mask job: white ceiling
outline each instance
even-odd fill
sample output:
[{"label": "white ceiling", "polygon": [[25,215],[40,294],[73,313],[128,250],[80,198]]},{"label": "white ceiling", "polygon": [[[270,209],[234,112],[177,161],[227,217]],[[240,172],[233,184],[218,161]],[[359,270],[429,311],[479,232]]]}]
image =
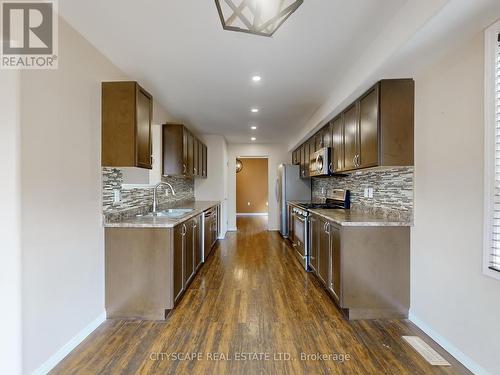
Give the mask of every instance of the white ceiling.
[{"label": "white ceiling", "polygon": [[[407,0],[307,0],[277,32],[273,39],[222,30],[214,0],[142,0],[65,0],[60,2],[60,13],[69,23],[120,68],[147,88],[170,114],[200,133],[224,135],[229,143],[249,143],[252,135],[256,136],[258,143],[288,143],[298,136],[316,111],[325,101],[351,65],[358,60],[396,14],[405,4]],[[263,76],[261,84],[251,84],[251,78],[255,73]],[[260,113],[256,115],[250,113],[251,107],[259,107]],[[249,130],[252,123],[259,127],[257,131]]]}]

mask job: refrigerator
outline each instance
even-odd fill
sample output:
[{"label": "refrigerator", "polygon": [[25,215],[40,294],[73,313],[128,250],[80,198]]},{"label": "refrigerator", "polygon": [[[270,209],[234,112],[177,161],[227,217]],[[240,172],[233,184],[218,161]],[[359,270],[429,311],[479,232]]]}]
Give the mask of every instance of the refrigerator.
[{"label": "refrigerator", "polygon": [[279,212],[280,232],[283,237],[288,237],[288,219],[286,201],[311,201],[311,183],[310,179],[300,179],[300,166],[296,165],[281,164],[278,169],[278,177],[276,183],[276,199],[278,203]]}]

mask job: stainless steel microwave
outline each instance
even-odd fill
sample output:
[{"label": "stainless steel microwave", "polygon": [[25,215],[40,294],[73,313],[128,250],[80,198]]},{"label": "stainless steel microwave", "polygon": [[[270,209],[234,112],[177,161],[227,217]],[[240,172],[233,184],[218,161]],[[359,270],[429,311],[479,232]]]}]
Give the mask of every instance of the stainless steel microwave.
[{"label": "stainless steel microwave", "polygon": [[325,147],[311,154],[310,158],[309,167],[309,172],[310,176],[326,176],[330,175],[332,165],[331,164],[331,148]]}]

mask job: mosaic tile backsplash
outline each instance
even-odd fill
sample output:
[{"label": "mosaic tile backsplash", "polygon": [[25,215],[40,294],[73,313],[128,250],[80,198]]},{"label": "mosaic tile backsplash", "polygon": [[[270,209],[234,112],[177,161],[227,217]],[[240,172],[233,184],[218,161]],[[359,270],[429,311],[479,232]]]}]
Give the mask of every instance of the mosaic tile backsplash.
[{"label": "mosaic tile backsplash", "polygon": [[[151,211],[153,198],[153,187],[127,189],[123,189],[123,174],[121,170],[116,168],[102,168],[103,189],[102,193],[103,203],[103,213],[108,221],[118,220],[121,218]],[[162,180],[171,184],[176,192],[175,196],[170,195],[166,196],[164,188],[162,187],[158,189],[158,199],[159,207],[167,207],[179,202],[190,201],[194,200],[194,180],[191,178],[169,177],[162,177]],[[121,202],[114,204],[114,190],[120,190],[121,194]]]},{"label": "mosaic tile backsplash", "polygon": [[[314,201],[324,201],[324,199],[331,196],[332,189],[346,189],[351,191],[351,208],[377,212],[390,215],[395,214],[409,217],[413,217],[413,203],[414,199],[413,188],[413,181],[414,171],[413,167],[395,167],[384,169],[375,169],[353,172],[346,176],[338,176],[312,179],[312,196]],[[373,198],[364,198],[364,192],[365,188],[374,188]]]}]

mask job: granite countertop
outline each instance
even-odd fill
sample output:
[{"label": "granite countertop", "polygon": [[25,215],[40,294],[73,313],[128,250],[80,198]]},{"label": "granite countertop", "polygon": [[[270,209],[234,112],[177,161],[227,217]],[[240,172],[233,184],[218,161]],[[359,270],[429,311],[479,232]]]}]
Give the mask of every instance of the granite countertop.
[{"label": "granite countertop", "polygon": [[182,217],[178,218],[154,217],[141,217],[133,216],[115,221],[107,221],[104,223],[104,227],[109,228],[172,228],[179,224],[199,215],[209,209],[220,204],[220,201],[192,201],[190,202],[185,202],[177,204],[168,208],[174,208],[193,209],[193,211]]},{"label": "granite countertop", "polygon": [[[393,226],[408,227],[413,226],[413,221],[403,217],[399,217],[392,215],[386,215],[379,213],[369,212],[369,210],[355,209],[348,210],[342,209],[308,209],[309,212],[322,217],[338,225],[343,226]],[[286,203],[296,206],[301,203],[308,203],[310,202],[290,201]]]}]

